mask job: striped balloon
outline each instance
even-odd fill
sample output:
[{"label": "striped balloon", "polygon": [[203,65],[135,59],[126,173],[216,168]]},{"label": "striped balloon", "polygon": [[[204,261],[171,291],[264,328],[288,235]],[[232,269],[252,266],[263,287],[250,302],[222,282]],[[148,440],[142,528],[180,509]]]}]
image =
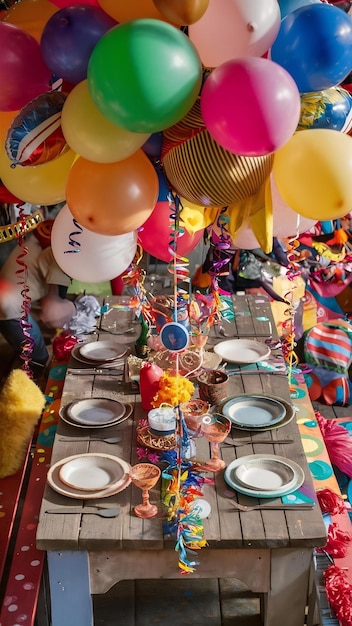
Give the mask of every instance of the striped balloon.
[{"label": "striped balloon", "polygon": [[223,149],[210,135],[206,129],[200,110],[199,98],[189,112],[181,121],[164,131],[161,157],[165,173],[172,186],[179,195],[189,201],[199,205],[208,206],[225,206],[245,199],[257,193],[269,175],[272,168],[273,160],[273,154],[257,157],[247,157],[231,153]]}]

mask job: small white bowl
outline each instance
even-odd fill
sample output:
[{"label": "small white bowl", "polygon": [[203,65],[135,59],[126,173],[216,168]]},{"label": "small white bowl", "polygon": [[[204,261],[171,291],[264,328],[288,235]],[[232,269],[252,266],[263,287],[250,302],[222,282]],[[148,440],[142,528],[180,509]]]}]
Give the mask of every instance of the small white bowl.
[{"label": "small white bowl", "polygon": [[176,418],[174,409],[171,407],[161,407],[150,410],[148,414],[148,420],[150,431],[154,434],[158,436],[166,436],[174,434],[176,425]]}]

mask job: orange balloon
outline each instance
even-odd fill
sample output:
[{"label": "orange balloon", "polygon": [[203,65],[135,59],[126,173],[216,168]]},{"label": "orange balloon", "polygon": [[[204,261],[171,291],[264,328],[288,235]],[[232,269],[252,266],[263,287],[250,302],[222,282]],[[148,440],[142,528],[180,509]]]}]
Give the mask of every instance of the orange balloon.
[{"label": "orange balloon", "polygon": [[165,18],[178,25],[187,25],[195,23],[203,16],[209,5],[209,0],[153,0],[156,7]]},{"label": "orange balloon", "polygon": [[71,212],[79,224],[91,231],[104,235],[119,235],[134,231],[146,221],[155,206],[158,197],[159,185],[157,174],[151,162],[141,149],[128,158],[114,163],[95,163],[80,157],[75,163],[70,171],[67,181],[66,190],[66,200]]},{"label": "orange balloon", "polygon": [[46,24],[52,15],[58,11],[58,7],[47,0],[23,0],[14,4],[9,8],[2,19],[3,21],[15,25],[36,39],[40,43],[42,33]]},{"label": "orange balloon", "polygon": [[158,19],[164,21],[168,21],[158,10],[152,0],[134,0],[127,2],[124,0],[98,0],[99,4],[104,11],[120,23],[135,19],[146,18]]}]

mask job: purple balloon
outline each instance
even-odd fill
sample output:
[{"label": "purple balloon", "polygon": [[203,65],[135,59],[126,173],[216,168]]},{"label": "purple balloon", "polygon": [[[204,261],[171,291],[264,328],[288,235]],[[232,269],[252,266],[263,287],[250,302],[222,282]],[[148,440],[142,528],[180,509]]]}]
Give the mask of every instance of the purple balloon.
[{"label": "purple balloon", "polygon": [[56,12],[47,22],[43,31],[40,44],[43,58],[46,64],[54,74],[73,84],[76,84],[87,78],[87,67],[92,52],[96,44],[107,31],[116,26],[117,22],[100,8],[88,5],[78,5],[64,8]]},{"label": "purple balloon", "polygon": [[5,22],[0,22],[0,46],[2,51],[1,66],[0,111],[14,111],[20,109],[37,96],[50,90],[51,73],[43,61],[39,44],[32,36],[26,33],[16,26]]}]

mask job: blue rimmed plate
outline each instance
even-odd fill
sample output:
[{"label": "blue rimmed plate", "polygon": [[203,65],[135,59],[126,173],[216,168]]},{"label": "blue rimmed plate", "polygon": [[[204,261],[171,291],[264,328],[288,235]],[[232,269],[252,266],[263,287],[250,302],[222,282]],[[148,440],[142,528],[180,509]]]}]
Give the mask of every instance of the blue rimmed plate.
[{"label": "blue rimmed plate", "polygon": [[232,424],[236,427],[259,427],[261,428],[273,426],[281,421],[285,415],[286,411],[285,407],[280,401],[267,397],[259,395],[246,395],[232,398],[223,405],[222,409],[222,413],[231,420]]},{"label": "blue rimmed plate", "polygon": [[284,496],[298,489],[303,483],[305,478],[303,470],[298,464],[288,459],[275,455],[259,454],[245,456],[234,460],[226,468],[224,474],[225,482],[232,488],[240,493],[254,497],[261,498],[272,498]]}]

